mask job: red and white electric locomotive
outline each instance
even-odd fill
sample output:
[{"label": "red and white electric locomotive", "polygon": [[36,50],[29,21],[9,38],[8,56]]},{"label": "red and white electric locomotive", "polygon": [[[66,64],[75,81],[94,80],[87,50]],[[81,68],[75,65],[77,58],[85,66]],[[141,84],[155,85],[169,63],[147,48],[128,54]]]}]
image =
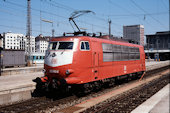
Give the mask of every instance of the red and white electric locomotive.
[{"label": "red and white electric locomotive", "polygon": [[41,78],[38,78],[34,80],[40,88],[45,88],[58,89],[62,87],[62,86],[67,87],[69,86],[81,88],[79,86],[83,87],[83,90],[88,90],[87,92],[99,87],[106,82],[108,82],[111,84],[120,77],[126,76],[127,77],[133,75],[131,74],[138,76],[142,74],[145,70],[145,55],[143,46],[118,41],[114,41],[107,39],[98,38],[86,36],[62,36],[64,37],[52,38],[49,43],[49,46],[46,52],[45,59],[44,68],[45,76]]}]

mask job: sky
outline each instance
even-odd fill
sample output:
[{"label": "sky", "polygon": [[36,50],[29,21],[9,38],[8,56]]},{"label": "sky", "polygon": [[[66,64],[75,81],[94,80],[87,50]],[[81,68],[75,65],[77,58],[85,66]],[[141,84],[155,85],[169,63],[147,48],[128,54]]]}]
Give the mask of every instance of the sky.
[{"label": "sky", "polygon": [[[74,19],[78,26],[83,30],[85,30],[90,33],[94,33],[101,32],[107,34],[109,33],[108,26],[109,28],[108,20],[111,20],[112,24],[111,25],[111,33],[116,36],[123,36],[123,26],[128,25],[134,25],[139,24],[144,25],[144,35],[153,34],[160,31],[169,31],[169,0],[31,0],[31,17],[32,35],[36,37],[40,34],[44,36],[52,36],[52,29],[56,30],[55,31],[55,36],[59,36],[63,34],[63,32],[70,32],[68,33],[74,32],[74,30],[77,30],[74,25],[74,29],[71,26],[69,22],[69,18],[74,11],[87,10],[94,12],[95,13],[91,13],[85,14]],[[26,35],[27,17],[27,0],[0,0],[0,33],[6,32],[21,33]],[[41,21],[46,20],[53,22],[53,25],[52,23]]]}]

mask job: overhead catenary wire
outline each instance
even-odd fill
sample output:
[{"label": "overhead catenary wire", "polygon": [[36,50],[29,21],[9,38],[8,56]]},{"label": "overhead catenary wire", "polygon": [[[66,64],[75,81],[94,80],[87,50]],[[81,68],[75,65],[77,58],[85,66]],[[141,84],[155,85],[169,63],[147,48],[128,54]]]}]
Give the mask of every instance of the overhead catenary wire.
[{"label": "overhead catenary wire", "polygon": [[[50,0],[51,1],[49,2],[50,1],[44,1],[50,4],[55,7],[64,9],[70,12],[73,11],[77,10],[77,9],[69,7],[69,6],[58,3],[56,1]],[[97,12],[95,16],[92,17],[98,20],[103,21],[107,23],[107,19],[102,18],[97,16]],[[117,25],[119,25],[120,27],[120,25],[113,22],[112,23],[112,24]],[[64,8],[62,7],[60,6],[64,6]],[[49,3],[52,2],[54,2],[52,3]],[[92,16],[87,16],[90,17]],[[54,3],[55,3],[55,4],[53,4]],[[56,4],[58,4],[56,5],[55,5]]]},{"label": "overhead catenary wire", "polygon": [[[53,3],[51,3],[49,1],[44,1],[52,5],[53,6],[58,8],[61,8],[64,9],[70,12],[70,11],[76,11],[77,9],[74,8],[71,8],[71,7],[58,3],[56,1],[50,0],[53,1]],[[97,17],[96,15],[95,16],[93,16],[96,19],[101,21],[105,21],[107,23],[107,20],[103,18],[100,17]],[[118,25],[119,24],[113,23],[113,24]],[[65,8],[61,7],[60,6],[64,6]],[[78,22],[82,22],[83,23],[83,22],[78,20]],[[55,5],[55,4],[58,4],[58,5]],[[53,3],[55,3],[54,5]],[[88,17],[90,17],[89,15]],[[88,23],[86,23],[87,25]],[[89,24],[91,24],[90,22]],[[59,5],[59,6],[58,6]]]},{"label": "overhead catenary wire", "polygon": [[[20,30],[24,30],[25,32],[26,28],[25,26],[25,28],[23,27],[10,26],[6,25],[2,25],[0,24],[1,27],[12,28],[19,29]],[[41,32],[38,30],[33,29],[32,31],[37,32]],[[50,33],[51,35],[51,32],[43,31],[45,33]]]},{"label": "overhead catenary wire", "polygon": [[[88,23],[89,26],[93,26],[93,30],[94,28],[95,27],[100,28],[107,29],[107,27],[99,25],[97,25],[93,23],[94,24],[83,21],[77,20],[77,22],[86,24],[87,25]],[[42,10],[41,12],[47,14],[56,16],[62,18],[66,19],[68,18],[60,15],[59,15],[46,11]],[[25,8],[27,7],[20,4],[15,3],[10,1],[5,1],[5,2],[10,4],[13,5],[24,8]],[[30,9],[38,12],[41,10],[33,8],[32,8]],[[102,18],[96,17],[94,17],[99,19],[97,20],[101,20],[104,21],[104,19]],[[116,23],[112,23],[115,24],[116,26]],[[72,10],[74,10],[73,8]],[[34,13],[34,15],[35,15],[35,14]],[[106,20],[106,22],[107,22],[107,21]]]},{"label": "overhead catenary wire", "polygon": [[[156,15],[163,15],[168,13],[166,11],[164,12],[151,13],[151,12],[144,13],[140,13],[138,14],[133,12],[125,7],[122,6],[117,3],[110,3],[110,4],[120,8],[121,9],[125,10],[128,13],[126,14],[122,14],[118,15],[114,14],[109,14],[109,17],[111,17],[111,19],[115,18],[120,19],[132,18],[135,17],[139,19],[139,21],[147,23],[149,26],[156,27],[160,27],[159,24],[153,24],[149,22],[147,17],[151,17],[149,15],[155,16]],[[98,13],[97,12],[95,16],[91,15],[87,17],[91,17],[83,20],[79,19],[76,21],[79,23],[83,23],[85,25],[91,28],[92,26],[93,31],[98,31],[95,29],[102,29],[100,30],[107,29],[108,29],[107,23],[108,15],[106,15],[106,14],[102,16]],[[44,6],[46,6],[48,2],[49,6],[59,8],[59,12],[61,8],[62,12],[64,10],[70,12],[74,11],[76,7],[73,8],[66,4],[63,5],[63,4],[56,2],[58,1],[52,0],[39,0],[42,1]],[[57,24],[61,23],[63,24],[68,26],[69,24],[68,20],[67,22],[68,17],[64,16],[59,13],[53,12],[49,12],[49,10],[44,10],[43,8],[42,13],[42,15],[46,15],[46,16],[50,15],[55,16],[54,20]],[[24,4],[19,4],[19,2],[15,2],[10,0],[5,0],[4,3],[10,3],[8,4],[13,5],[20,7],[19,11],[22,7],[22,9],[26,9],[26,5]],[[40,18],[39,12],[40,14],[40,9],[32,8],[31,7],[32,13],[33,11],[32,15],[37,17]],[[124,24],[120,25],[116,23],[115,24],[113,20],[112,21],[112,25],[113,23],[116,27],[116,29],[114,29],[114,31],[119,29],[121,27],[118,27],[123,25]],[[101,23],[103,24],[96,24],[91,21],[90,20],[89,22],[90,18],[98,20],[97,22],[101,21]],[[66,27],[66,29],[68,29],[72,27],[70,26],[71,27]],[[34,20],[34,23],[38,23],[38,22]],[[61,26],[59,26],[57,25],[57,27],[60,27],[65,28]],[[20,13],[16,13],[17,14],[18,14],[22,15]],[[58,20],[56,18],[60,17],[59,18]],[[104,25],[102,22],[105,22]],[[14,13],[10,15],[16,14]],[[26,11],[24,10],[25,11],[21,13],[23,13]],[[61,20],[63,21],[58,21],[59,20]],[[111,0],[109,1],[113,2]],[[9,5],[5,5],[8,6],[10,6]],[[15,7],[10,7],[13,8]],[[104,18],[106,17],[107,19]],[[35,17],[34,19],[36,19]],[[96,22],[95,20],[94,22]],[[81,25],[83,24],[79,24]],[[106,23],[106,27],[105,25]],[[24,17],[25,19],[25,16]]]},{"label": "overhead catenary wire", "polygon": [[[40,11],[43,13],[56,16],[61,18],[68,19],[68,17],[63,16],[55,14],[56,13],[53,13],[43,10]],[[9,1],[4,1],[7,3],[20,7],[26,8],[27,7],[22,5]],[[91,26],[92,24],[92,23],[85,22],[83,21],[77,20],[77,22],[83,23],[87,24]],[[103,28],[107,29],[105,28],[108,28],[100,25],[93,24],[93,27],[94,26]],[[37,9],[31,7],[31,11],[32,10],[39,12],[41,12],[39,11],[41,10]]]},{"label": "overhead catenary wire", "polygon": [[72,8],[68,6],[58,3],[55,1],[51,0],[49,1],[45,0],[44,2],[45,2],[53,6],[54,7],[60,8],[70,12],[73,11],[78,10],[73,8]]},{"label": "overhead catenary wire", "polygon": [[[138,8],[145,13],[149,13],[146,11],[141,7],[133,0],[130,1]],[[167,29],[165,25],[161,23],[161,22],[151,15],[149,15],[149,16],[163,27]]]},{"label": "overhead catenary wire", "polygon": [[127,14],[115,15],[108,15],[111,16],[137,16],[150,15],[163,15],[168,14],[168,11],[163,11],[165,12],[152,13],[146,13],[138,14],[130,15],[132,14]]},{"label": "overhead catenary wire", "polygon": [[[73,11],[78,10],[69,6],[58,3],[56,1],[50,0],[50,2],[47,0],[43,1],[45,2],[52,5],[54,7],[60,8],[64,9],[70,12],[71,11]],[[107,23],[107,19],[102,18],[95,15],[96,16],[91,17],[94,19],[96,19],[104,22]],[[120,26],[122,25],[112,22],[112,24],[119,26]],[[77,22],[83,23],[85,22],[79,20]],[[91,23],[87,23],[86,21],[85,25],[86,24],[92,25]],[[93,24],[94,26],[99,27],[101,26]],[[107,27],[103,27],[101,28],[107,29]],[[90,17],[92,16],[88,16],[86,17]],[[54,3],[51,3],[52,2]],[[61,7],[61,6],[62,6],[63,7]],[[106,23],[106,25],[107,25],[107,24]]]},{"label": "overhead catenary wire", "polygon": [[[164,0],[161,0],[161,2],[167,10],[169,10],[168,6],[164,3]],[[169,2],[170,2],[170,1],[169,0]]]},{"label": "overhead catenary wire", "polygon": [[[110,3],[111,4],[121,9],[122,9],[127,12],[131,15],[137,17],[141,22],[142,23],[141,19],[142,20],[139,16],[141,15],[136,15],[136,14],[132,12],[128,9],[124,7],[123,7],[120,5],[114,2],[114,3],[110,0],[108,0]],[[155,28],[156,26],[147,21],[147,19],[143,19],[143,23],[144,22],[149,25]],[[159,27],[158,25],[157,27]],[[146,12],[145,11],[145,13],[146,13]],[[148,13],[147,12],[147,14],[148,14]],[[143,14],[143,16],[144,16],[144,15]],[[145,18],[146,18],[146,17],[145,16]]]},{"label": "overhead catenary wire", "polygon": [[[19,20],[14,20],[14,18],[3,18],[5,17],[1,18],[1,20],[7,21],[8,19],[9,23],[14,22],[20,24],[27,22],[25,21],[27,20],[23,21]],[[0,12],[3,12],[10,15],[13,15],[19,18],[19,16],[23,16],[23,15],[20,15],[16,13],[14,13],[11,11],[5,10],[1,10],[0,8]],[[37,25],[38,21],[37,23],[38,19],[36,17],[33,22],[33,25],[36,26],[40,26],[38,23]],[[70,25],[66,22],[68,21],[57,21],[59,22],[68,26]],[[26,18],[26,15],[25,16],[24,14],[24,18]],[[37,21],[35,21],[36,18]],[[35,16],[37,16],[36,14]],[[60,27],[60,29],[61,29],[61,28]]]}]

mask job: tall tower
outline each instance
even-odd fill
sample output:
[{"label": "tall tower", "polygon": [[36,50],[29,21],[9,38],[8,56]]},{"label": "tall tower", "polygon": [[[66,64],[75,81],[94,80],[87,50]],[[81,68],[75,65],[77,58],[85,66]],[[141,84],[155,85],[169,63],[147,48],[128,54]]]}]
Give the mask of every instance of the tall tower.
[{"label": "tall tower", "polygon": [[26,35],[28,42],[27,55],[28,55],[27,60],[28,65],[30,65],[31,58],[30,55],[31,51],[30,40],[32,34],[31,31],[32,31],[31,26],[31,0],[27,0],[27,31]]}]

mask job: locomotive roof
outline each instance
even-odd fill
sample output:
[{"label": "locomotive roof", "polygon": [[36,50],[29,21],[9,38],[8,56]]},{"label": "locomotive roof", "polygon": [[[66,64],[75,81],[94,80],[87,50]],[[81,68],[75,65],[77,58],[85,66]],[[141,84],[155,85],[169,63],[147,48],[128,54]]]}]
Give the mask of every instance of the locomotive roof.
[{"label": "locomotive roof", "polygon": [[92,41],[98,41],[104,43],[109,43],[112,44],[110,43],[114,44],[112,43],[119,45],[123,45],[135,47],[144,47],[140,45],[139,45],[126,42],[118,41],[113,40],[109,39],[100,38],[87,36],[63,36],[61,37],[56,37],[51,39],[51,41],[65,41],[73,39],[78,39]]}]

